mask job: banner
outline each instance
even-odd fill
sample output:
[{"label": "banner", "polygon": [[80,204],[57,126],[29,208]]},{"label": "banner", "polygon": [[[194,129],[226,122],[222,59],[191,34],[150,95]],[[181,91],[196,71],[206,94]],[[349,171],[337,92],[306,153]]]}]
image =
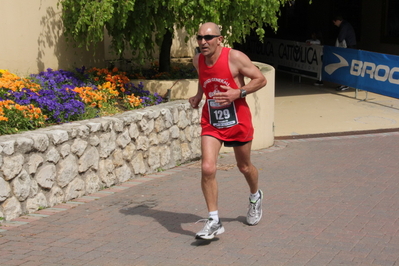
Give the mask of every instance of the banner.
[{"label": "banner", "polygon": [[379,94],[392,97],[399,98],[399,56],[388,55],[384,54],[358,50],[328,46],[324,46],[323,53],[322,79],[328,81]]},{"label": "banner", "polygon": [[256,61],[272,65],[277,70],[315,79],[319,79],[321,75],[322,62],[321,57],[323,50],[323,46],[319,45],[309,45],[305,43],[299,42],[276,39],[265,39],[263,43],[256,38],[249,38],[246,42],[243,50],[249,57],[252,61]]}]

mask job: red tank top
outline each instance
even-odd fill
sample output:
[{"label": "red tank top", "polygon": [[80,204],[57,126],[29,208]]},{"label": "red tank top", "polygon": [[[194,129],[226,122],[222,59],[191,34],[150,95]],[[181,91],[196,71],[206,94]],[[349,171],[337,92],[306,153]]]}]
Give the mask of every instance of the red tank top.
[{"label": "red tank top", "polygon": [[254,131],[252,123],[251,113],[245,98],[239,98],[229,105],[221,106],[213,101],[213,97],[215,93],[225,91],[219,87],[223,85],[229,86],[234,89],[240,88],[236,83],[231,73],[229,66],[229,55],[231,48],[223,47],[220,55],[215,64],[210,67],[206,65],[205,58],[201,53],[199,56],[199,80],[206,97],[206,102],[203,108],[201,120],[202,131],[201,135],[209,135],[214,137],[223,141],[235,141],[246,142],[252,140]]}]

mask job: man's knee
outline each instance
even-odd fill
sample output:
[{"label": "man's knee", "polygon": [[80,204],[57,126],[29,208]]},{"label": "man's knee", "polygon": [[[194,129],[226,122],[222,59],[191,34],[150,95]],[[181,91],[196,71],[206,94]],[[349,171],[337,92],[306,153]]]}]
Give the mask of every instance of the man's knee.
[{"label": "man's knee", "polygon": [[239,170],[242,174],[246,175],[251,173],[251,170],[253,166],[252,164],[247,164],[237,163],[237,166]]},{"label": "man's knee", "polygon": [[216,165],[212,163],[208,163],[204,162],[202,164],[202,176],[205,177],[210,177],[215,176],[217,167],[216,166]]}]

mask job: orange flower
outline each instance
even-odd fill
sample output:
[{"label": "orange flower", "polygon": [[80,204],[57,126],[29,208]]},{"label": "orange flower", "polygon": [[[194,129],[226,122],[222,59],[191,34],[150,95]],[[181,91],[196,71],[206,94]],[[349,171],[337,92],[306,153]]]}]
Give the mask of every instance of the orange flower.
[{"label": "orange flower", "polygon": [[27,88],[35,92],[41,89],[40,85],[32,82],[30,80],[23,78],[21,78],[16,75],[11,73],[6,70],[2,70],[1,72],[0,81],[0,88],[11,89],[9,90],[15,91],[19,91],[24,88]]}]

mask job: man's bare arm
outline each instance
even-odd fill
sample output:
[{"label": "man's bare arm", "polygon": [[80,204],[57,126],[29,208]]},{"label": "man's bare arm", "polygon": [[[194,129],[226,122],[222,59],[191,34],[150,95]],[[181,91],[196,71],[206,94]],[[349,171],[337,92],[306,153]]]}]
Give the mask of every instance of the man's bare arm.
[{"label": "man's bare arm", "polygon": [[[244,89],[248,94],[255,92],[265,86],[267,82],[266,78],[264,76],[258,68],[252,62],[245,54],[237,50],[231,50],[229,64],[231,72],[236,82],[240,89]],[[219,93],[215,94],[214,99],[219,103],[223,105],[228,104],[241,97],[241,90],[236,89],[226,86],[221,86],[221,88],[226,90],[226,92]],[[244,77],[248,77],[251,81],[246,84],[244,82]]]},{"label": "man's bare arm", "polygon": [[[203,95],[203,91],[202,86],[201,86],[199,81],[198,80],[198,85],[197,94],[194,96],[189,98],[189,102],[193,108],[198,108],[199,104],[202,99]],[[198,62],[199,54],[197,54],[193,59],[193,64],[197,71],[197,73],[199,73],[198,66]]]},{"label": "man's bare arm", "polygon": [[[241,88],[246,90],[248,94],[255,92],[263,87],[267,84],[267,80],[261,72],[258,67],[256,67],[248,57],[248,56],[241,52],[237,50],[231,50],[230,55],[230,65],[232,69],[233,75],[237,74]],[[243,80],[245,76],[251,80],[248,84],[244,85],[244,81]]]}]

